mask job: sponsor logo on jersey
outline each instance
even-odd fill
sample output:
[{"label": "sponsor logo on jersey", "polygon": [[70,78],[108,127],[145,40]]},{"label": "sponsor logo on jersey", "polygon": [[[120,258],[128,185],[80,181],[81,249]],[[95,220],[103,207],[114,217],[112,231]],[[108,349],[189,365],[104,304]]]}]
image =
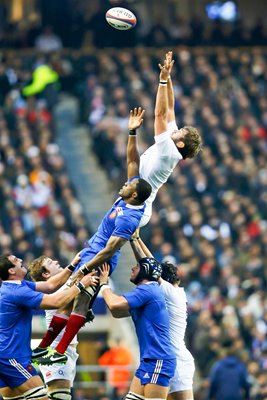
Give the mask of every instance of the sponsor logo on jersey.
[{"label": "sponsor logo on jersey", "polygon": [[109,215],[109,219],[111,219],[111,220],[116,218],[117,214],[117,211],[115,210]]},{"label": "sponsor logo on jersey", "polygon": [[150,377],[148,373],[146,372],[144,376],[142,377],[144,378],[148,378],[149,380]]}]

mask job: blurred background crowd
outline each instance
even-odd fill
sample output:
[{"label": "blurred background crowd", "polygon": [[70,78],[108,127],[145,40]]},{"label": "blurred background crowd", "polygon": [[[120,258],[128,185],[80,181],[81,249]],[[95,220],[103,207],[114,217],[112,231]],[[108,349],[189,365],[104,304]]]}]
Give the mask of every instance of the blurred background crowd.
[{"label": "blurred background crowd", "polygon": [[[174,51],[173,83],[175,94],[175,108],[178,126],[193,125],[200,129],[204,143],[203,151],[194,161],[180,162],[168,182],[159,192],[151,221],[141,232],[142,237],[160,262],[167,258],[179,266],[182,282],[188,297],[188,314],[187,343],[196,361],[195,400],[209,399],[210,371],[215,362],[229,353],[224,340],[231,340],[231,350],[246,366],[251,389],[250,400],[267,400],[267,302],[266,289],[267,275],[267,59],[267,26],[259,19],[248,27],[240,15],[232,21],[210,20],[208,24],[193,12],[190,20],[183,20],[174,1],[166,2],[166,14],[170,23],[166,26],[163,19],[154,19],[147,30],[141,23],[129,33],[118,32],[108,26],[103,16],[111,5],[126,5],[138,14],[142,2],[97,1],[89,10],[83,1],[67,1],[64,8],[60,1],[47,2],[47,7],[42,9],[43,2],[31,10],[28,20],[9,21],[7,3],[3,1],[0,6],[1,31],[0,76],[0,251],[14,253],[28,262],[42,253],[66,265],[75,252],[81,249],[91,230],[75,188],[67,172],[68,159],[64,159],[56,140],[54,106],[65,96],[74,96],[79,102],[79,124],[86,124],[92,145],[88,151],[97,155],[101,167],[106,171],[113,198],[124,181],[128,115],[130,108],[139,105],[146,109],[145,121],[139,136],[139,147],[142,152],[153,142],[153,116],[156,90],[158,83],[158,64],[170,48]],[[51,10],[57,6],[63,14],[59,25]],[[78,389],[76,400],[92,398]],[[109,399],[105,393],[99,394],[94,399]]]}]

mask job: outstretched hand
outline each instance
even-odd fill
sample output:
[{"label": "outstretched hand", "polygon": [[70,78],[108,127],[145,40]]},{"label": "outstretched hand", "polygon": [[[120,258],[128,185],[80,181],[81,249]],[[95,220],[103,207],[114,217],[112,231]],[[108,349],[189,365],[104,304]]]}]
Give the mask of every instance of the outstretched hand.
[{"label": "outstretched hand", "polygon": [[139,108],[134,108],[134,110],[130,110],[130,115],[128,125],[129,130],[131,130],[138,129],[143,123],[143,119],[145,112],[141,107],[137,107]]},{"label": "outstretched hand", "polygon": [[159,64],[158,65],[160,69],[160,80],[168,80],[168,78],[169,78],[174,64],[174,60],[172,60],[172,53],[171,51],[167,53],[166,52],[166,57],[163,65]]},{"label": "outstretched hand", "polygon": [[99,279],[100,286],[104,284],[107,284],[108,282],[108,280],[110,269],[109,265],[106,263],[105,263],[99,268],[100,274],[100,281]]}]

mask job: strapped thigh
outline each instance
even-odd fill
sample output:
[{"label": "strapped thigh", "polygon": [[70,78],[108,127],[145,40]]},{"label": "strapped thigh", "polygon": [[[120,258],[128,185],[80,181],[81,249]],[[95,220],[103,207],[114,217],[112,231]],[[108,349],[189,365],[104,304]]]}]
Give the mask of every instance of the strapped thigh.
[{"label": "strapped thigh", "polygon": [[71,389],[65,388],[56,388],[58,389],[50,390],[49,389],[48,395],[49,399],[54,400],[71,400]]},{"label": "strapped thigh", "polygon": [[145,400],[145,397],[139,394],[136,394],[132,392],[128,392],[124,399],[125,400]]},{"label": "strapped thigh", "polygon": [[20,400],[24,399],[24,395],[17,395],[19,396],[10,397],[2,396],[4,400]]},{"label": "strapped thigh", "polygon": [[36,387],[27,391],[23,394],[25,399],[30,400],[32,399],[37,400],[41,399],[46,396],[47,396],[47,391],[45,387],[43,386],[38,386],[40,387]]}]

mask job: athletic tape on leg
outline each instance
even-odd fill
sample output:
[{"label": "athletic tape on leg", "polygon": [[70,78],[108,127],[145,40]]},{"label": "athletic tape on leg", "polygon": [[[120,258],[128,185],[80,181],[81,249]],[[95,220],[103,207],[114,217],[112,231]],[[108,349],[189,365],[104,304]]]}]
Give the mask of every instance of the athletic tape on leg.
[{"label": "athletic tape on leg", "polygon": [[134,392],[128,392],[125,398],[125,400],[145,400],[145,397],[141,395],[133,393]]},{"label": "athletic tape on leg", "polygon": [[56,400],[71,400],[71,390],[66,388],[59,388],[57,389],[52,391],[50,390],[48,394],[49,399]]},{"label": "athletic tape on leg", "polygon": [[8,397],[3,396],[3,399],[6,400],[20,400],[24,399],[24,396],[18,395],[20,396]]},{"label": "athletic tape on leg", "polygon": [[43,386],[39,386],[41,387],[36,387],[25,392],[24,393],[24,398],[26,398],[28,400],[32,399],[36,400],[41,399],[46,396],[47,396],[47,391],[45,387]]}]

